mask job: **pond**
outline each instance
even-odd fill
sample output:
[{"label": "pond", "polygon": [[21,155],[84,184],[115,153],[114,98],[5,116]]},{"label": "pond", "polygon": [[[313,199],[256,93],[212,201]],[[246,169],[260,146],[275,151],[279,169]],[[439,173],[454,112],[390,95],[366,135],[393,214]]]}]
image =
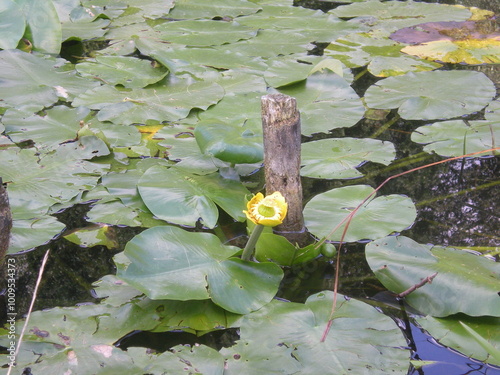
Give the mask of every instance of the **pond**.
[{"label": "pond", "polygon": [[[8,191],[14,222],[11,243],[1,274],[15,285],[15,306],[10,303],[7,282],[2,293],[2,366],[8,368],[12,305],[18,320],[14,330],[18,338],[34,292],[42,257],[51,250],[13,374],[30,367],[32,373],[159,373],[167,367],[173,373],[303,373],[500,374],[498,231],[499,171],[498,148],[500,133],[498,20],[488,12],[473,11],[476,23],[497,25],[477,36],[443,38],[433,52],[461,50],[459,54],[437,58],[412,48],[421,44],[388,38],[403,29],[405,39],[428,22],[434,28],[453,21],[454,32],[466,30],[472,9],[445,5],[456,2],[358,2],[216,1],[212,3],[129,0],[109,3],[58,1],[45,13],[44,37],[24,35],[26,24],[37,31],[36,21],[28,16],[43,10],[9,3],[15,35],[6,36],[0,50],[1,143],[0,174]],[[342,230],[329,232],[380,184],[376,197],[354,217],[341,247],[337,309],[331,314],[337,257],[313,246],[300,250],[265,231],[257,245],[257,263],[241,261],[238,257],[253,227],[242,213],[251,194],[264,190],[260,96],[279,92],[296,98],[302,121],[302,178],[305,222],[313,240],[327,239],[338,248]],[[395,296],[436,272],[436,279],[402,299]],[[262,253],[265,247],[294,254],[290,259]],[[472,5],[498,13],[498,4],[486,0]],[[319,340],[332,316],[332,328],[322,346]],[[472,43],[485,38],[492,49]],[[465,61],[442,62],[460,55]],[[459,45],[462,40],[471,41],[472,48]]]}]

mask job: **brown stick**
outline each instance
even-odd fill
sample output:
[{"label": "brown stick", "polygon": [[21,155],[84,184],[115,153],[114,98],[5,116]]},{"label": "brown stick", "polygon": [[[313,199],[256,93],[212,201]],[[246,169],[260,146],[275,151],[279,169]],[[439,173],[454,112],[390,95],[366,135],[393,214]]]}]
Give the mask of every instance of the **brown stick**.
[{"label": "brown stick", "polygon": [[438,273],[437,272],[423,279],[418,283],[412,286],[406,290],[396,295],[397,298],[403,298],[413,292],[417,289],[423,286],[428,283],[432,283],[432,280],[436,277]]},{"label": "brown stick", "polygon": [[300,176],[300,167],[301,161],[300,156],[301,142],[300,114],[297,109],[296,100],[289,96],[281,94],[272,94],[261,97],[264,146],[264,166],[266,185],[266,194],[271,194],[276,191],[281,192],[288,204],[288,213],[283,223],[275,228],[276,232],[280,233],[293,243],[303,243],[308,236],[304,226],[302,199],[302,188]]}]

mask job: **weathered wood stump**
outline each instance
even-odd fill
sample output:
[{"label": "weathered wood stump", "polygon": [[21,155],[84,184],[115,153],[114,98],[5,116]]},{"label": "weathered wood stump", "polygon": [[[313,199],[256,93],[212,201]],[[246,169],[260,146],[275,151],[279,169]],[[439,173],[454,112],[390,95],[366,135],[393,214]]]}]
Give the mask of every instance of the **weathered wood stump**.
[{"label": "weathered wood stump", "polygon": [[8,249],[10,240],[10,235],[12,224],[12,219],[10,207],[7,192],[2,183],[2,179],[0,177],[0,265],[3,264],[4,259]]},{"label": "weathered wood stump", "polygon": [[301,132],[300,115],[294,98],[283,94],[271,94],[261,97],[264,146],[264,163],[266,195],[271,194],[276,191],[281,192],[288,204],[288,213],[283,223],[275,228],[275,232],[281,234],[294,244],[304,245],[308,242],[309,236],[305,229],[303,216],[302,197],[302,188],[300,176],[301,152]]}]

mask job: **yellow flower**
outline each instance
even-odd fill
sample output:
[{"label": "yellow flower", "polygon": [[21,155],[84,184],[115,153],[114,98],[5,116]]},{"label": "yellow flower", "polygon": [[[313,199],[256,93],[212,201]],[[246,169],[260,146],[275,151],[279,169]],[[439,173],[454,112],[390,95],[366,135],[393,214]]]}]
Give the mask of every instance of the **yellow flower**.
[{"label": "yellow flower", "polygon": [[284,198],[280,192],[275,192],[272,194],[264,197],[262,193],[257,193],[247,204],[247,211],[243,211],[249,220],[258,225],[268,226],[273,227],[282,224],[283,221],[287,213],[287,204]]}]

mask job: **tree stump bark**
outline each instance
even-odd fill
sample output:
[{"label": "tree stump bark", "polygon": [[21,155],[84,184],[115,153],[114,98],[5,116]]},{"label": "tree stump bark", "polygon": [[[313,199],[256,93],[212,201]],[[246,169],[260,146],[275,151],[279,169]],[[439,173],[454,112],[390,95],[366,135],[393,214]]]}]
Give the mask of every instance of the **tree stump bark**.
[{"label": "tree stump bark", "polygon": [[295,98],[281,94],[272,94],[261,97],[264,147],[264,164],[266,196],[276,191],[281,192],[288,204],[288,213],[283,223],[275,228],[275,232],[281,234],[294,244],[297,243],[302,246],[308,242],[309,236],[304,227],[302,200],[302,188],[300,176],[301,152],[301,133],[300,114],[297,107]]}]

